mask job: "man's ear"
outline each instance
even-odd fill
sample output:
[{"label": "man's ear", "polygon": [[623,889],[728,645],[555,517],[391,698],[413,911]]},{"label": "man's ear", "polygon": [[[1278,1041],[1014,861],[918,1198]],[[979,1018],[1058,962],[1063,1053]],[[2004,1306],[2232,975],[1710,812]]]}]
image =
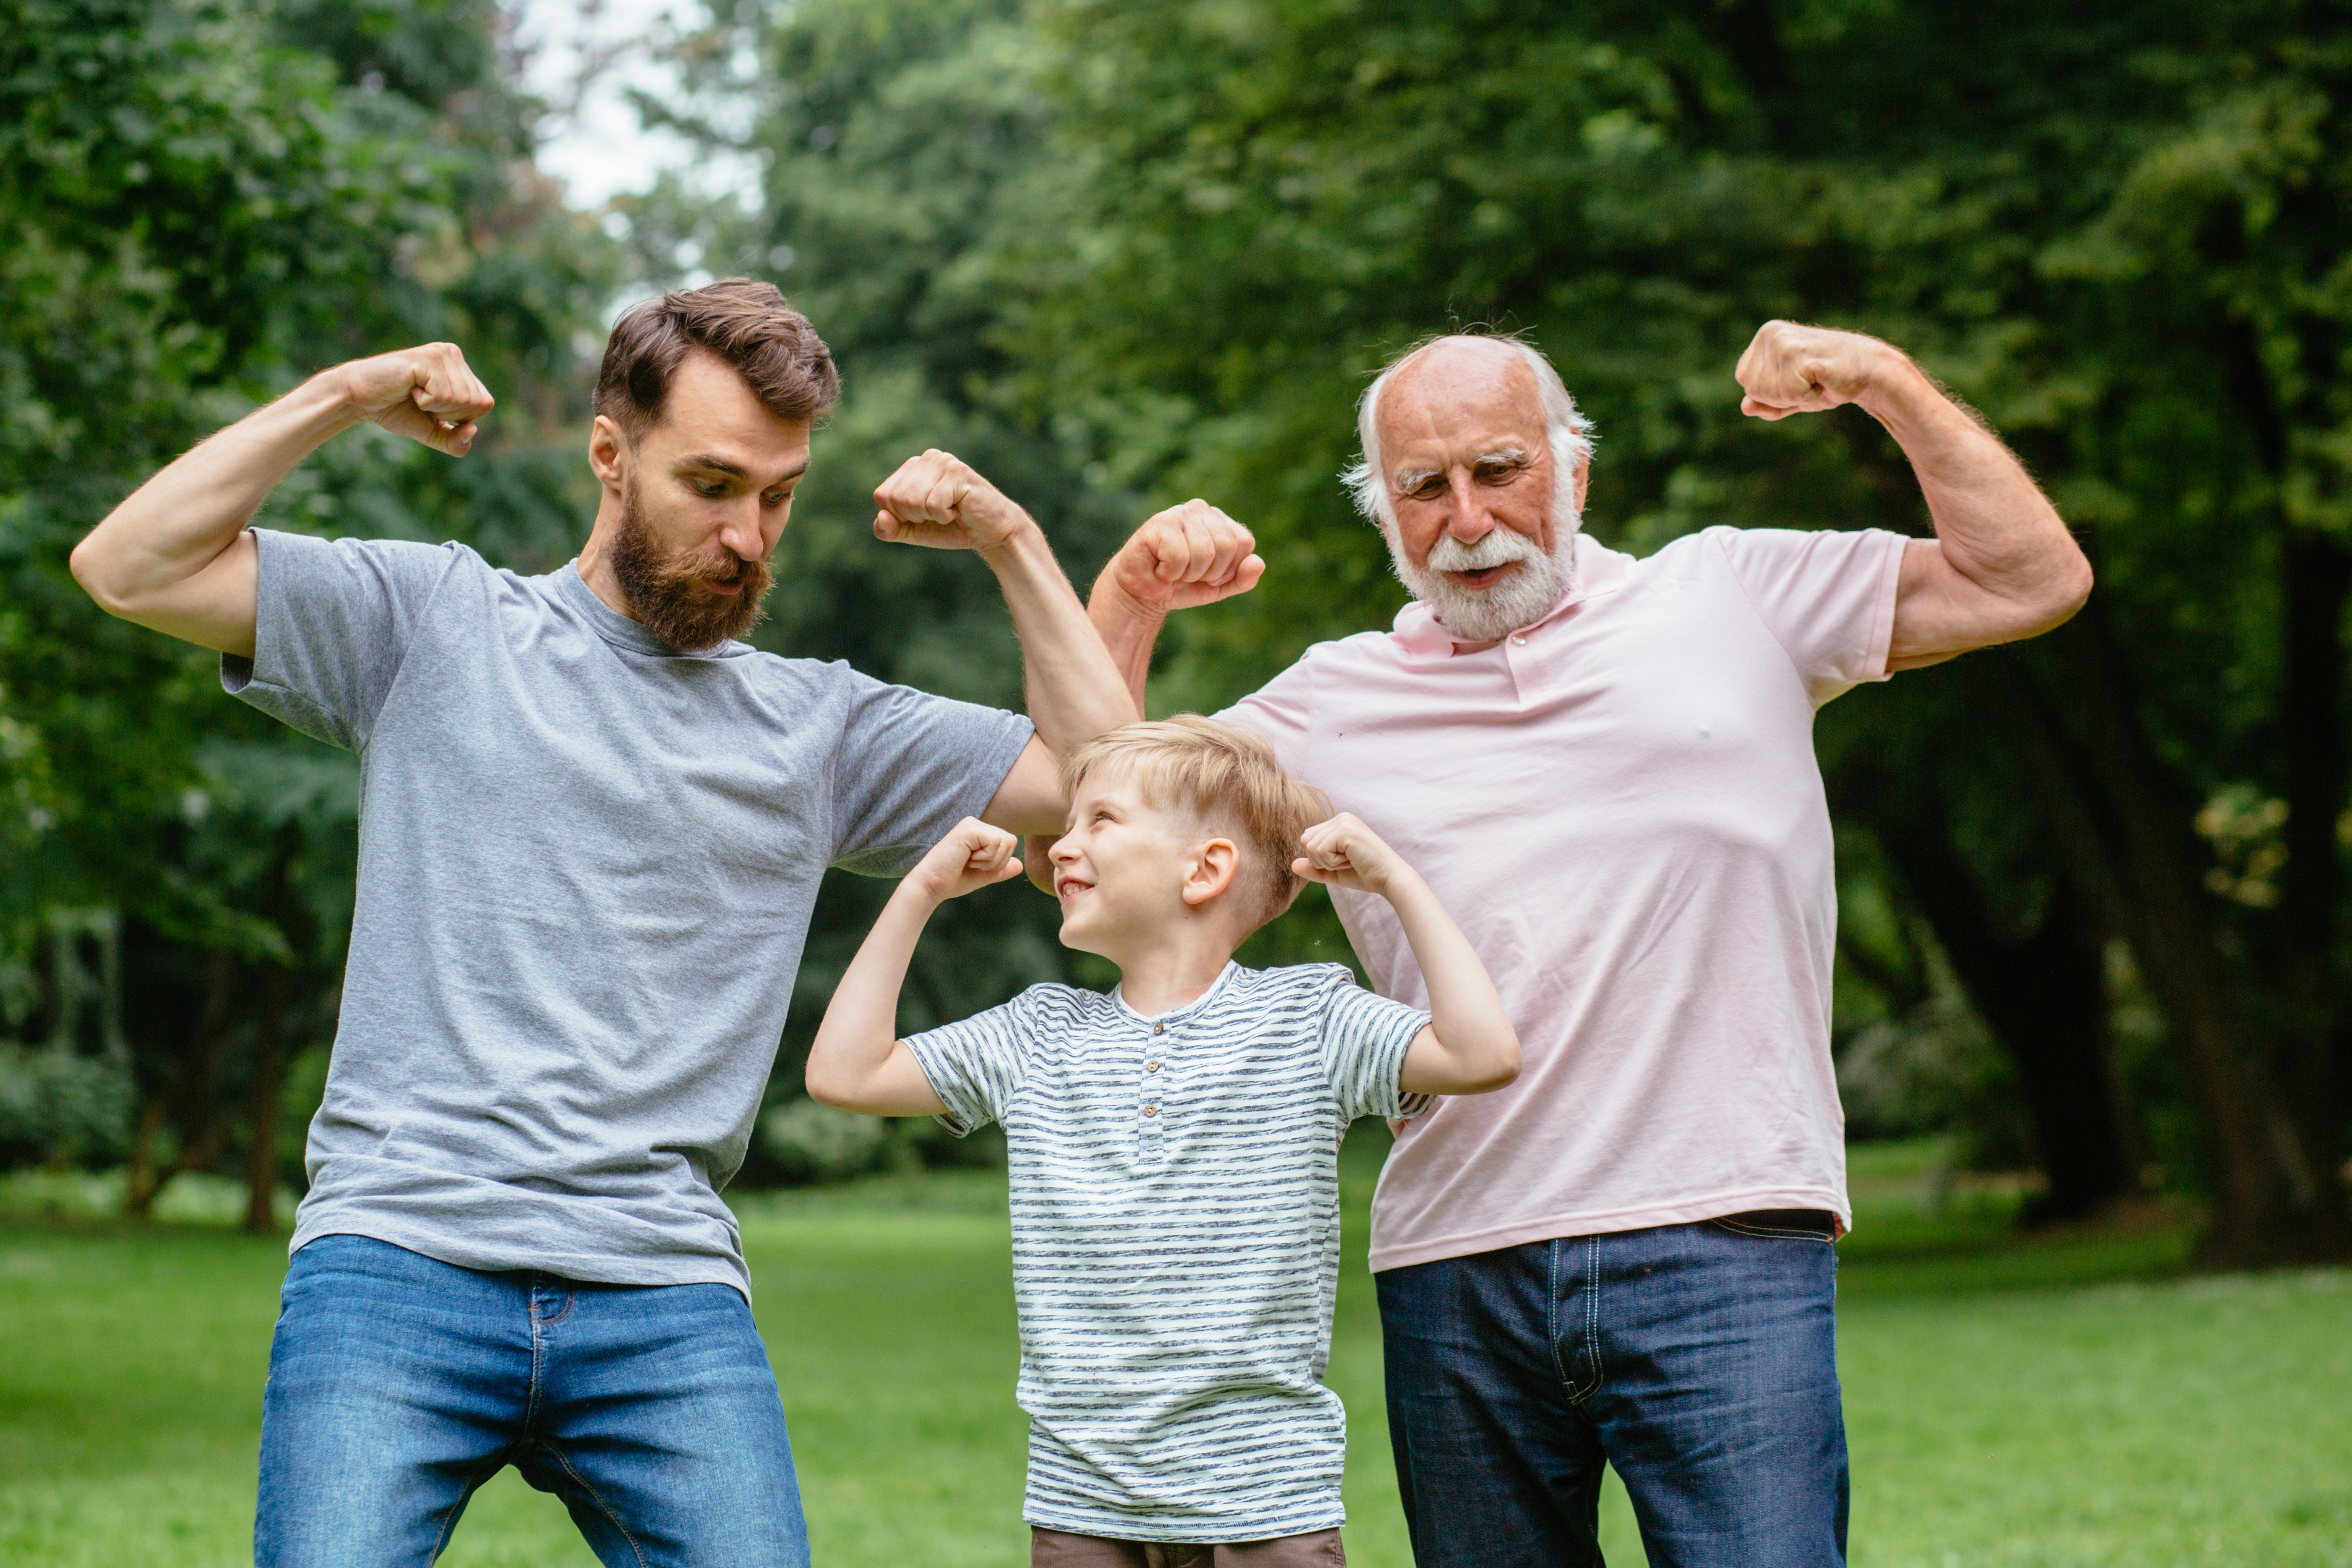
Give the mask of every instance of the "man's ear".
[{"label": "man's ear", "polygon": [[1575,510],[1580,515],[1584,510],[1588,489],[1591,457],[1589,453],[1579,460],[1573,472],[1572,480]]},{"label": "man's ear", "polygon": [[1197,846],[1188,862],[1181,895],[1187,904],[1198,908],[1225,891],[1232,884],[1238,870],[1238,849],[1232,840],[1221,837],[1206,840]]},{"label": "man's ear", "polygon": [[627,439],[610,417],[598,414],[593,420],[589,448],[589,459],[593,470],[605,488],[617,493],[623,490],[627,464],[632,455]]}]

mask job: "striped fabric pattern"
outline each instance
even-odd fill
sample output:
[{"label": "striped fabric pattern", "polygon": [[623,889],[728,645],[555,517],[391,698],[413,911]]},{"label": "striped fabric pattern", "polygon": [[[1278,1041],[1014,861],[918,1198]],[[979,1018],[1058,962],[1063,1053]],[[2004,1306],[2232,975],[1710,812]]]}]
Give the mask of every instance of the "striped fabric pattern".
[{"label": "striped fabric pattern", "polygon": [[1362,991],[1339,964],[1254,971],[1230,963],[1209,992],[1183,1008],[1145,1018],[1113,995],[1045,984],[991,1010],[908,1041],[948,1110],[940,1120],[961,1136],[993,1119],[1008,1134],[1015,1290],[1023,1352],[1017,1399],[1032,1419],[1025,1520],[1055,1530],[1130,1540],[1201,1542],[1251,1541],[1333,1528],[1345,1521],[1339,1492],[1345,1436],[1341,1402],[1323,1384],[1340,1246],[1336,1155],[1349,1123],[1360,1115],[1413,1116],[1429,1103],[1399,1091],[1404,1054],[1429,1015]]}]

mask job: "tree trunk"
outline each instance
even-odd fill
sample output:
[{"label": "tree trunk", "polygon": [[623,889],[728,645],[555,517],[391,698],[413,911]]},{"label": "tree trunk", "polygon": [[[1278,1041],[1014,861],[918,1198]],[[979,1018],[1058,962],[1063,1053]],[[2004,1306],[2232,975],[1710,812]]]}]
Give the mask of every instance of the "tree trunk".
[{"label": "tree trunk", "polygon": [[2135,1184],[2113,1086],[2103,931],[2086,900],[2062,878],[2037,928],[2021,938],[2000,929],[1971,869],[1930,822],[1916,820],[1880,836],[1969,996],[2018,1071],[2048,1187],[2028,1214],[2029,1224],[2087,1217],[2132,1190]]},{"label": "tree trunk", "polygon": [[256,1049],[249,1099],[250,1142],[247,1161],[247,1207],[243,1227],[249,1232],[267,1234],[276,1231],[275,1197],[278,1172],[278,1101],[283,1081],[283,1017],[285,1007],[286,973],[279,965],[270,964],[262,971]]},{"label": "tree trunk", "polygon": [[[137,1221],[149,1218],[159,1194],[176,1173],[207,1161],[219,1145],[216,1085],[220,1058],[236,988],[237,966],[233,953],[218,951],[209,956],[205,1003],[171,1086],[150,1096],[145,1104],[124,1200],[123,1215]],[[159,1166],[153,1160],[153,1145],[167,1115],[179,1123],[184,1141],[168,1166]]]},{"label": "tree trunk", "polygon": [[2209,858],[2193,835],[2196,798],[2167,767],[2144,730],[2095,599],[2038,650],[2046,678],[2039,700],[2022,691],[2014,711],[2021,745],[2071,870],[2130,947],[2185,1063],[2209,1135],[2216,1193],[2202,1258],[2214,1267],[2252,1267],[2341,1256],[2352,1243],[2314,1204],[2318,1194],[2309,1160],[2272,1086],[2259,1035],[2250,1024],[2222,957],[2214,910],[2202,881]]},{"label": "tree trunk", "polygon": [[2290,1089],[2316,1176],[2342,1215],[2344,1197],[2333,1176],[2344,1159],[2346,1123],[2352,1119],[2352,1077],[2345,1072],[2346,1033],[2336,971],[2337,912],[2343,890],[2337,823],[2345,809],[2347,761],[2344,725],[2346,658],[2341,628],[2352,584],[2352,552],[2330,537],[2291,535],[2281,552],[2285,608],[2285,670],[2281,715],[2284,759],[2286,862],[2277,918],[2282,1078]]}]

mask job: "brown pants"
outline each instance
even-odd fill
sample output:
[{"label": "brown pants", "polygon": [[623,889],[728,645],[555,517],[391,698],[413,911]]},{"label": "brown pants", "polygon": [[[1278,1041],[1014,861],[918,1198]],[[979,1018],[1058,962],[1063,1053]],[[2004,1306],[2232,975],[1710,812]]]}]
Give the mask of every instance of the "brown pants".
[{"label": "brown pants", "polygon": [[1253,1542],[1199,1544],[1129,1541],[1075,1534],[1032,1526],[1032,1568],[1343,1568],[1346,1561],[1339,1529]]}]

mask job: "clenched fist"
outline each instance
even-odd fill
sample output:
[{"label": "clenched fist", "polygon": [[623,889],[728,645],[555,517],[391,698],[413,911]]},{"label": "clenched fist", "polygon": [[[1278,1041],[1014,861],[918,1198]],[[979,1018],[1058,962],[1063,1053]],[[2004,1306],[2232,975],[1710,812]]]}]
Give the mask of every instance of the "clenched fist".
[{"label": "clenched fist", "polygon": [[907,879],[937,901],[953,899],[1022,873],[1023,864],[1013,854],[1018,841],[1011,833],[968,816],[929,851]]},{"label": "clenched fist", "polygon": [[471,371],[457,344],[436,342],[348,363],[335,369],[344,403],[358,416],[447,455],[463,457],[478,431],[477,420],[492,409],[496,401]]},{"label": "clenched fist", "polygon": [[1196,499],[1154,514],[1139,528],[1097,577],[1093,595],[1115,594],[1129,610],[1149,616],[1210,604],[1253,589],[1265,570],[1250,531],[1212,505]]},{"label": "clenched fist", "polygon": [[873,527],[877,539],[932,548],[992,550],[1036,525],[1025,511],[961,459],[947,452],[930,449],[905,462],[874,494],[878,510]]},{"label": "clenched fist", "polygon": [[1738,363],[1734,375],[1743,389],[1742,414],[1774,421],[1793,414],[1825,410],[1860,400],[1888,371],[1908,362],[1898,349],[1868,335],[1772,321],[1761,327]]},{"label": "clenched fist", "polygon": [[1393,879],[1410,873],[1396,852],[1353,814],[1343,813],[1307,829],[1301,836],[1302,854],[1293,861],[1293,873],[1306,879],[1383,895]]}]

